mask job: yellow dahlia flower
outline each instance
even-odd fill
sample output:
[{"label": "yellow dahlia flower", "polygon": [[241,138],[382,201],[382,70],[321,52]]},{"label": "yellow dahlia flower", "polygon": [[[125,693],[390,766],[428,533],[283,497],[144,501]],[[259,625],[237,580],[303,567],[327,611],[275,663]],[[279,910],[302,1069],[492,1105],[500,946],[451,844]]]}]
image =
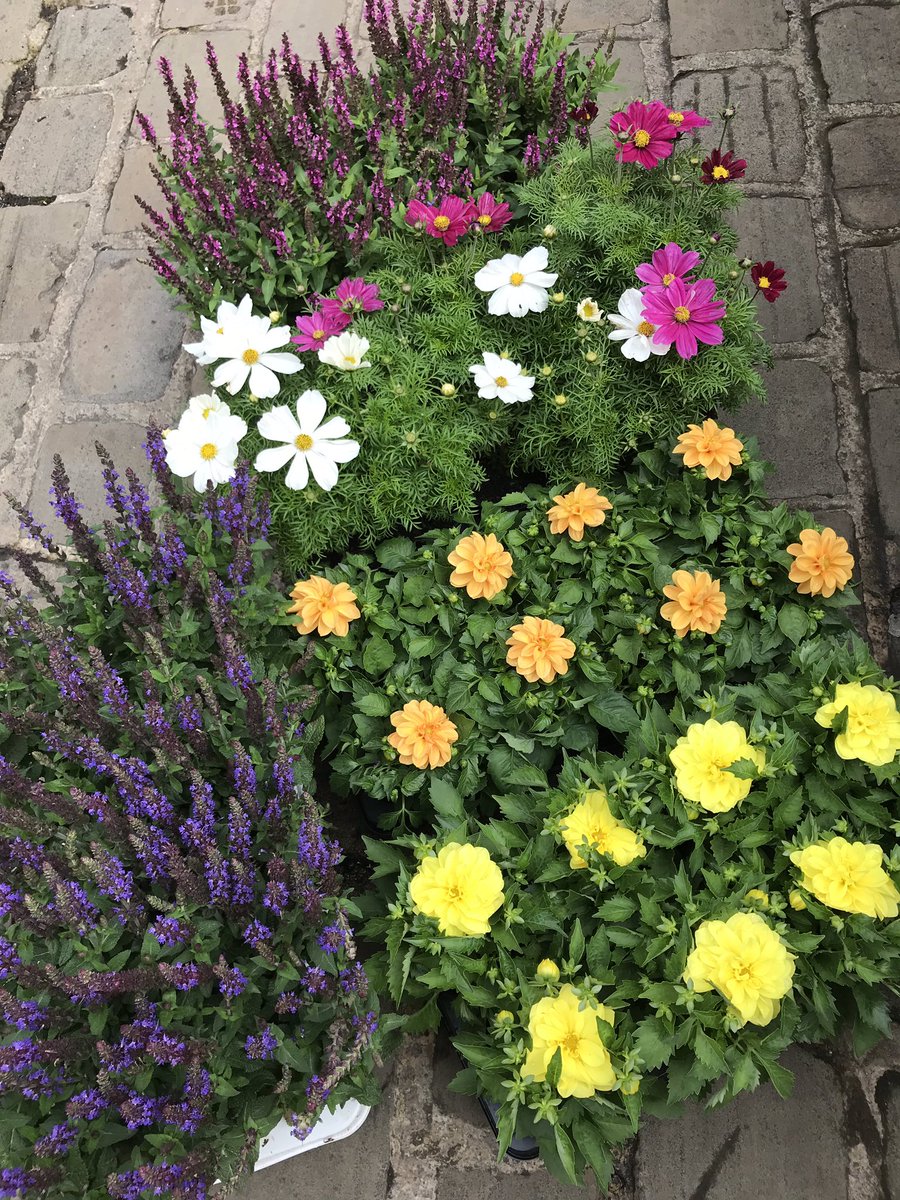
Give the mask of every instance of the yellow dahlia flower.
[{"label": "yellow dahlia flower", "polygon": [[880,845],[861,842],[849,842],[841,836],[793,852],[790,856],[792,863],[802,871],[801,885],[830,908],[877,918],[893,918],[897,916],[900,893],[883,866],[883,854]]},{"label": "yellow dahlia flower", "polygon": [[450,578],[451,585],[465,589],[472,599],[484,598],[489,600],[502,591],[513,574],[512,557],[493,533],[485,535],[475,532],[460,541],[448,556],[448,561],[454,568]]},{"label": "yellow dahlia flower", "polygon": [[576,647],[574,642],[564,637],[565,630],[563,626],[549,620],[526,615],[522,622],[512,626],[506,644],[509,648],[506,662],[529,682],[551,683],[557,676],[568,673],[568,661],[575,653]]},{"label": "yellow dahlia flower", "polygon": [[680,434],[673,453],[684,455],[684,464],[686,468],[702,467],[707,479],[727,481],[731,476],[733,466],[741,465],[743,444],[736,436],[732,428],[721,427],[712,419],[706,419],[702,426],[690,424],[687,432]]},{"label": "yellow dahlia flower", "polygon": [[388,737],[388,743],[397,750],[400,763],[426,769],[444,766],[451,758],[452,746],[458,739],[458,729],[447,716],[444,709],[424,700],[414,700],[406,703],[403,708],[391,714],[390,720],[395,729]]},{"label": "yellow dahlia flower", "polygon": [[709,634],[716,634],[727,613],[727,603],[719,581],[713,579],[706,571],[675,570],[671,582],[662,589],[668,600],[660,609],[661,617],[670,622],[678,637],[684,637],[689,632],[698,631]]},{"label": "yellow dahlia flower", "polygon": [[579,542],[583,539],[585,526],[594,527],[604,524],[607,513],[613,507],[610,501],[595,489],[579,482],[573,491],[553,497],[555,503],[547,512],[552,534],[568,533],[571,540]]},{"label": "yellow dahlia flower", "polygon": [[692,724],[670,752],[669,757],[675,769],[675,784],[683,798],[711,812],[723,812],[731,810],[749,793],[752,781],[738,778],[726,769],[742,759],[752,759],[760,770],[765,766],[765,753],[750,744],[744,730],[734,721],[722,723],[710,718],[706,722]]},{"label": "yellow dahlia flower", "polygon": [[695,947],[687,961],[684,980],[696,993],[715,989],[735,1008],[745,1023],[766,1025],[779,1013],[781,999],[791,990],[795,959],[775,931],[757,913],[737,913],[725,921],[704,921],[695,932]]},{"label": "yellow dahlia flower", "polygon": [[556,997],[546,997],[536,1002],[530,1010],[528,1028],[532,1043],[522,1068],[523,1074],[532,1076],[538,1083],[546,1078],[547,1069],[557,1049],[561,1051],[561,1072],[557,1088],[559,1096],[566,1097],[590,1098],[597,1091],[614,1090],[616,1077],[608,1051],[602,1041],[597,1025],[598,1016],[612,1024],[614,1019],[614,1012],[606,1006],[593,1004],[590,998],[582,1002],[571,985],[565,984]]},{"label": "yellow dahlia flower", "polygon": [[854,557],[850,554],[847,540],[839,535],[830,527],[826,527],[820,532],[811,528],[801,530],[798,542],[787,546],[787,552],[796,559],[791,565],[788,578],[798,585],[797,591],[802,594],[815,595],[821,594],[825,598],[832,596],[836,590],[842,590],[851,579],[855,563]]},{"label": "yellow dahlia flower", "polygon": [[357,597],[347,583],[342,581],[335,584],[323,577],[314,576],[309,579],[296,582],[290,594],[295,603],[286,612],[301,616],[300,624],[296,626],[299,634],[306,635],[315,632],[322,636],[332,635],[343,638],[348,632],[350,622],[360,617],[360,611],[355,602]]},{"label": "yellow dahlia flower", "polygon": [[612,814],[605,791],[601,789],[588,792],[566,817],[561,826],[564,842],[570,854],[570,865],[575,869],[585,868],[588,864],[579,852],[579,848],[586,840],[598,853],[610,856],[618,866],[626,866],[636,859],[646,856],[646,848],[641,838]]},{"label": "yellow dahlia flower", "polygon": [[834,701],[821,706],[815,714],[816,723],[829,729],[838,713],[847,708],[847,722],[845,730],[835,737],[835,751],[844,760],[858,759],[872,766],[883,766],[891,763],[900,748],[900,716],[894,696],[874,685],[863,685],[858,682],[836,685]]},{"label": "yellow dahlia flower", "polygon": [[437,920],[441,934],[450,937],[473,937],[486,935],[490,929],[490,917],[504,902],[502,873],[485,848],[464,844],[451,843],[440,850],[436,856],[432,855],[422,860],[409,886],[410,898],[416,911]]}]

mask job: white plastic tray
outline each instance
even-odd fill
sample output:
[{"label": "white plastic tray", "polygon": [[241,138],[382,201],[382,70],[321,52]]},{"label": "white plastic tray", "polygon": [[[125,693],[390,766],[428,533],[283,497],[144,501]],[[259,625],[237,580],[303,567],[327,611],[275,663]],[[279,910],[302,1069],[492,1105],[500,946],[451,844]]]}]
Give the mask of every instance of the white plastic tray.
[{"label": "white plastic tray", "polygon": [[297,1155],[350,1136],[365,1123],[371,1108],[362,1105],[354,1098],[341,1105],[333,1112],[324,1112],[305,1140],[301,1141],[293,1136],[290,1125],[283,1119],[262,1141],[259,1155],[254,1169],[258,1171]]}]

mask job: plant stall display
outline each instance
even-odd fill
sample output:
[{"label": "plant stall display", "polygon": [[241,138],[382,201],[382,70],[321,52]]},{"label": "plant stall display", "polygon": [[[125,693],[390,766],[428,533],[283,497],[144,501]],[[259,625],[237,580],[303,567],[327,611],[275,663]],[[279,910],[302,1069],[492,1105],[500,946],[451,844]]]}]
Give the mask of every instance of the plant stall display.
[{"label": "plant stall display", "polygon": [[[195,312],[201,334],[187,345],[210,380],[171,430],[150,429],[147,450],[164,502],[155,513],[140,482],[102,460],[112,523],[90,530],[57,463],[53,499],[75,545],[59,597],[23,555],[19,565],[50,605],[40,612],[3,576],[0,731],[0,1016],[0,1195],[203,1197],[217,1176],[228,1190],[282,1117],[302,1139],[326,1105],[372,1097],[376,1040],[389,1030],[426,1031],[448,1012],[465,1066],[454,1086],[495,1106],[501,1157],[516,1137],[534,1137],[548,1168],[563,1180],[610,1182],[613,1150],[650,1114],[674,1116],[690,1097],[713,1107],[768,1079],[783,1096],[793,1084],[782,1051],[849,1030],[860,1053],[886,1033],[900,957],[900,722],[895,691],[848,623],[854,561],[845,538],[767,499],[757,447],[715,417],[765,393],[759,371],[771,361],[756,314],[789,286],[781,265],[742,257],[728,219],[749,164],[723,146],[732,108],[702,150],[708,116],[655,100],[626,100],[595,138],[596,96],[612,82],[611,43],[585,58],[534,0],[413,0],[407,17],[385,0],[364,0],[369,67],[343,27],[309,67],[285,40],[256,73],[242,56],[235,96],[207,47],[225,130],[200,115],[192,71],[180,91],[164,59],[169,135],[137,118],[156,155],[164,212],[145,205],[156,273]],[[355,906],[337,875],[339,851],[309,790],[317,744],[336,805],[360,803],[381,828],[367,843],[375,886]],[[364,914],[374,954],[360,967],[349,920]],[[24,511],[23,528],[52,555],[60,553]],[[376,1033],[379,992],[397,1008]]]},{"label": "plant stall display", "polygon": [[896,990],[900,953],[898,825],[900,717],[891,687],[845,620],[853,562],[844,539],[763,498],[763,466],[732,431],[710,420],[685,432],[674,449],[646,450],[601,493],[583,484],[554,497],[534,487],[484,506],[476,526],[394,539],[294,588],[300,633],[313,634],[336,782],[382,800],[394,840],[368,842],[379,885],[366,931],[385,943],[369,972],[397,1004],[413,1005],[412,1029],[437,1024],[439,997],[452,997],[460,1031],[452,1040],[469,1064],[453,1086],[499,1103],[500,1152],[517,1136],[535,1136],[547,1167],[575,1183],[589,1165],[604,1188],[612,1170],[611,1147],[637,1131],[641,1114],[673,1115],[688,1096],[718,1104],[767,1078],[785,1095],[793,1079],[778,1057],[794,1041],[823,1040],[849,1025],[859,1053],[890,1030],[883,986]]},{"label": "plant stall display", "polygon": [[667,168],[624,172],[614,144],[583,149],[573,140],[543,173],[517,190],[518,217],[488,192],[429,205],[414,201],[372,248],[365,276],[348,277],[296,319],[294,332],[253,311],[250,295],[221,304],[215,318],[201,318],[202,339],[188,345],[250,429],[242,448],[268,474],[277,542],[286,563],[298,570],[357,539],[371,542],[398,527],[473,518],[478,490],[489,481],[545,478],[556,488],[572,477],[599,478],[650,435],[667,440],[722,401],[734,408],[763,391],[758,368],[769,360],[751,294],[724,217],[740,198],[734,187],[702,183],[703,166],[691,142],[673,152]]},{"label": "plant stall display", "polygon": [[143,135],[157,154],[156,176],[166,202],[162,212],[143,201],[151,237],[150,260],[163,284],[201,311],[214,312],[221,299],[236,302],[248,291],[256,307],[280,306],[293,315],[299,296],[330,289],[352,270],[372,239],[389,224],[396,207],[413,199],[508,188],[549,161],[575,126],[582,138],[597,108],[593,97],[609,85],[615,68],[599,47],[587,58],[560,32],[564,11],[549,21],[542,0],[519,0],[509,14],[504,1],[450,0],[413,0],[407,16],[384,0],[365,0],[364,17],[372,65],[367,67],[343,24],[335,34],[336,50],[320,35],[320,62],[304,65],[285,34],[279,51],[272,49],[262,70],[251,72],[246,55],[239,60],[237,94],[230,93],[210,42],[206,59],[221,107],[226,138],[198,112],[196,76],[188,69],[181,91],[165,58],[159,64],[170,102],[168,135],[158,136],[146,116],[137,116]]},{"label": "plant stall display", "polygon": [[309,790],[321,723],[310,719],[314,695],[303,664],[277,627],[283,608],[267,542],[268,508],[246,463],[238,465],[229,486],[192,499],[175,488],[159,430],[151,429],[146,447],[165,500],[157,510],[133,471],[122,480],[102,449],[103,475],[112,518],[96,533],[88,527],[59,458],[53,472],[53,506],[71,534],[75,556],[65,555],[22,509],[23,528],[67,569],[58,596],[31,559],[20,554],[20,566],[48,603],[40,611],[2,574],[0,749],[0,1079],[0,1195],[95,1198],[204,1197],[217,1177],[228,1194],[256,1158],[260,1141],[285,1118],[302,1142],[323,1111],[352,1097],[373,1100],[372,1054],[378,1019],[349,923],[354,911],[337,873],[341,850],[325,831],[321,810]]}]

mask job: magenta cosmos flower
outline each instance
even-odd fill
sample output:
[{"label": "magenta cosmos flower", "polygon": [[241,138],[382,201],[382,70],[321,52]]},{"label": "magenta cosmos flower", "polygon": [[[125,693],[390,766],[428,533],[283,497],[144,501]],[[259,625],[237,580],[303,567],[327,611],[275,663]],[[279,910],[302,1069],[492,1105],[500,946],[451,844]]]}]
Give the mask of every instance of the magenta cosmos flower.
[{"label": "magenta cosmos flower", "polygon": [[344,330],[350,323],[351,317],[336,306],[333,310],[327,310],[326,305],[336,305],[336,301],[323,301],[320,309],[315,310],[312,314],[296,317],[295,322],[299,334],[292,336],[291,341],[304,351],[319,351],[328,339]]},{"label": "magenta cosmos flower", "polygon": [[635,100],[624,111],[614,114],[610,120],[610,126],[617,148],[616,159],[621,162],[636,162],[648,169],[652,169],[663,159],[671,156],[676,135],[676,127],[668,121],[668,107],[659,101],[653,101],[648,104]]},{"label": "magenta cosmos flower", "polygon": [[470,201],[465,201],[457,197],[445,197],[436,208],[417,200],[412,200],[407,208],[406,221],[410,224],[423,226],[427,233],[441,240],[448,246],[454,246],[470,227],[475,215],[475,205]]},{"label": "magenta cosmos flower", "polygon": [[475,206],[475,222],[485,232],[497,232],[503,229],[512,218],[512,212],[509,205],[499,201],[489,192],[484,192],[477,200]]},{"label": "magenta cosmos flower", "polygon": [[646,320],[658,327],[652,338],[656,344],[670,345],[674,342],[678,354],[685,359],[693,357],[698,351],[698,343],[714,345],[723,342],[723,332],[717,323],[725,316],[725,303],[715,298],[715,282],[711,279],[701,279],[693,284],[677,278],[667,288],[645,288],[643,313]]},{"label": "magenta cosmos flower", "polygon": [[335,290],[335,297],[322,299],[322,309],[326,314],[335,316],[348,316],[348,320],[335,331],[340,332],[349,322],[350,317],[356,313],[377,311],[384,308],[384,303],[380,298],[379,287],[375,284],[367,284],[362,277],[344,279]]},{"label": "magenta cosmos flower", "polygon": [[669,242],[665,247],[656,250],[652,255],[650,263],[641,264],[635,268],[635,273],[640,280],[649,286],[667,288],[676,280],[686,280],[687,276],[700,260],[700,253],[683,250],[677,243]]},{"label": "magenta cosmos flower", "polygon": [[670,124],[676,129],[676,133],[680,135],[711,124],[710,120],[699,115],[696,111],[688,109],[675,109],[669,108],[667,118]]}]

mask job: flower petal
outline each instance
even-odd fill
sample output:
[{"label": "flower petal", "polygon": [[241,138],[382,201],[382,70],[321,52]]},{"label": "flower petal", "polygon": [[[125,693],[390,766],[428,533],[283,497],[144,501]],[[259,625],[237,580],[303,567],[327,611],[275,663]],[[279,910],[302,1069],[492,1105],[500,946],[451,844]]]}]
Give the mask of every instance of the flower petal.
[{"label": "flower petal", "polygon": [[279,405],[264,413],[257,424],[257,429],[261,436],[273,441],[279,441],[293,444],[296,437],[301,431],[300,427],[290,409],[285,405]]},{"label": "flower petal", "polygon": [[316,482],[324,491],[330,491],[338,481],[339,472],[336,463],[322,453],[312,450],[307,455],[309,466]]},{"label": "flower petal", "polygon": [[309,482],[309,472],[306,453],[297,453],[285,477],[285,485],[292,490],[303,490]]},{"label": "flower petal", "polygon": [[317,390],[310,389],[303,392],[296,402],[296,411],[299,430],[308,435],[314,434],[325,416],[327,403],[323,395]]},{"label": "flower petal", "polygon": [[255,471],[266,472],[273,472],[281,469],[296,453],[295,448],[290,444],[284,444],[279,446],[265,449],[257,454],[254,465]]}]

